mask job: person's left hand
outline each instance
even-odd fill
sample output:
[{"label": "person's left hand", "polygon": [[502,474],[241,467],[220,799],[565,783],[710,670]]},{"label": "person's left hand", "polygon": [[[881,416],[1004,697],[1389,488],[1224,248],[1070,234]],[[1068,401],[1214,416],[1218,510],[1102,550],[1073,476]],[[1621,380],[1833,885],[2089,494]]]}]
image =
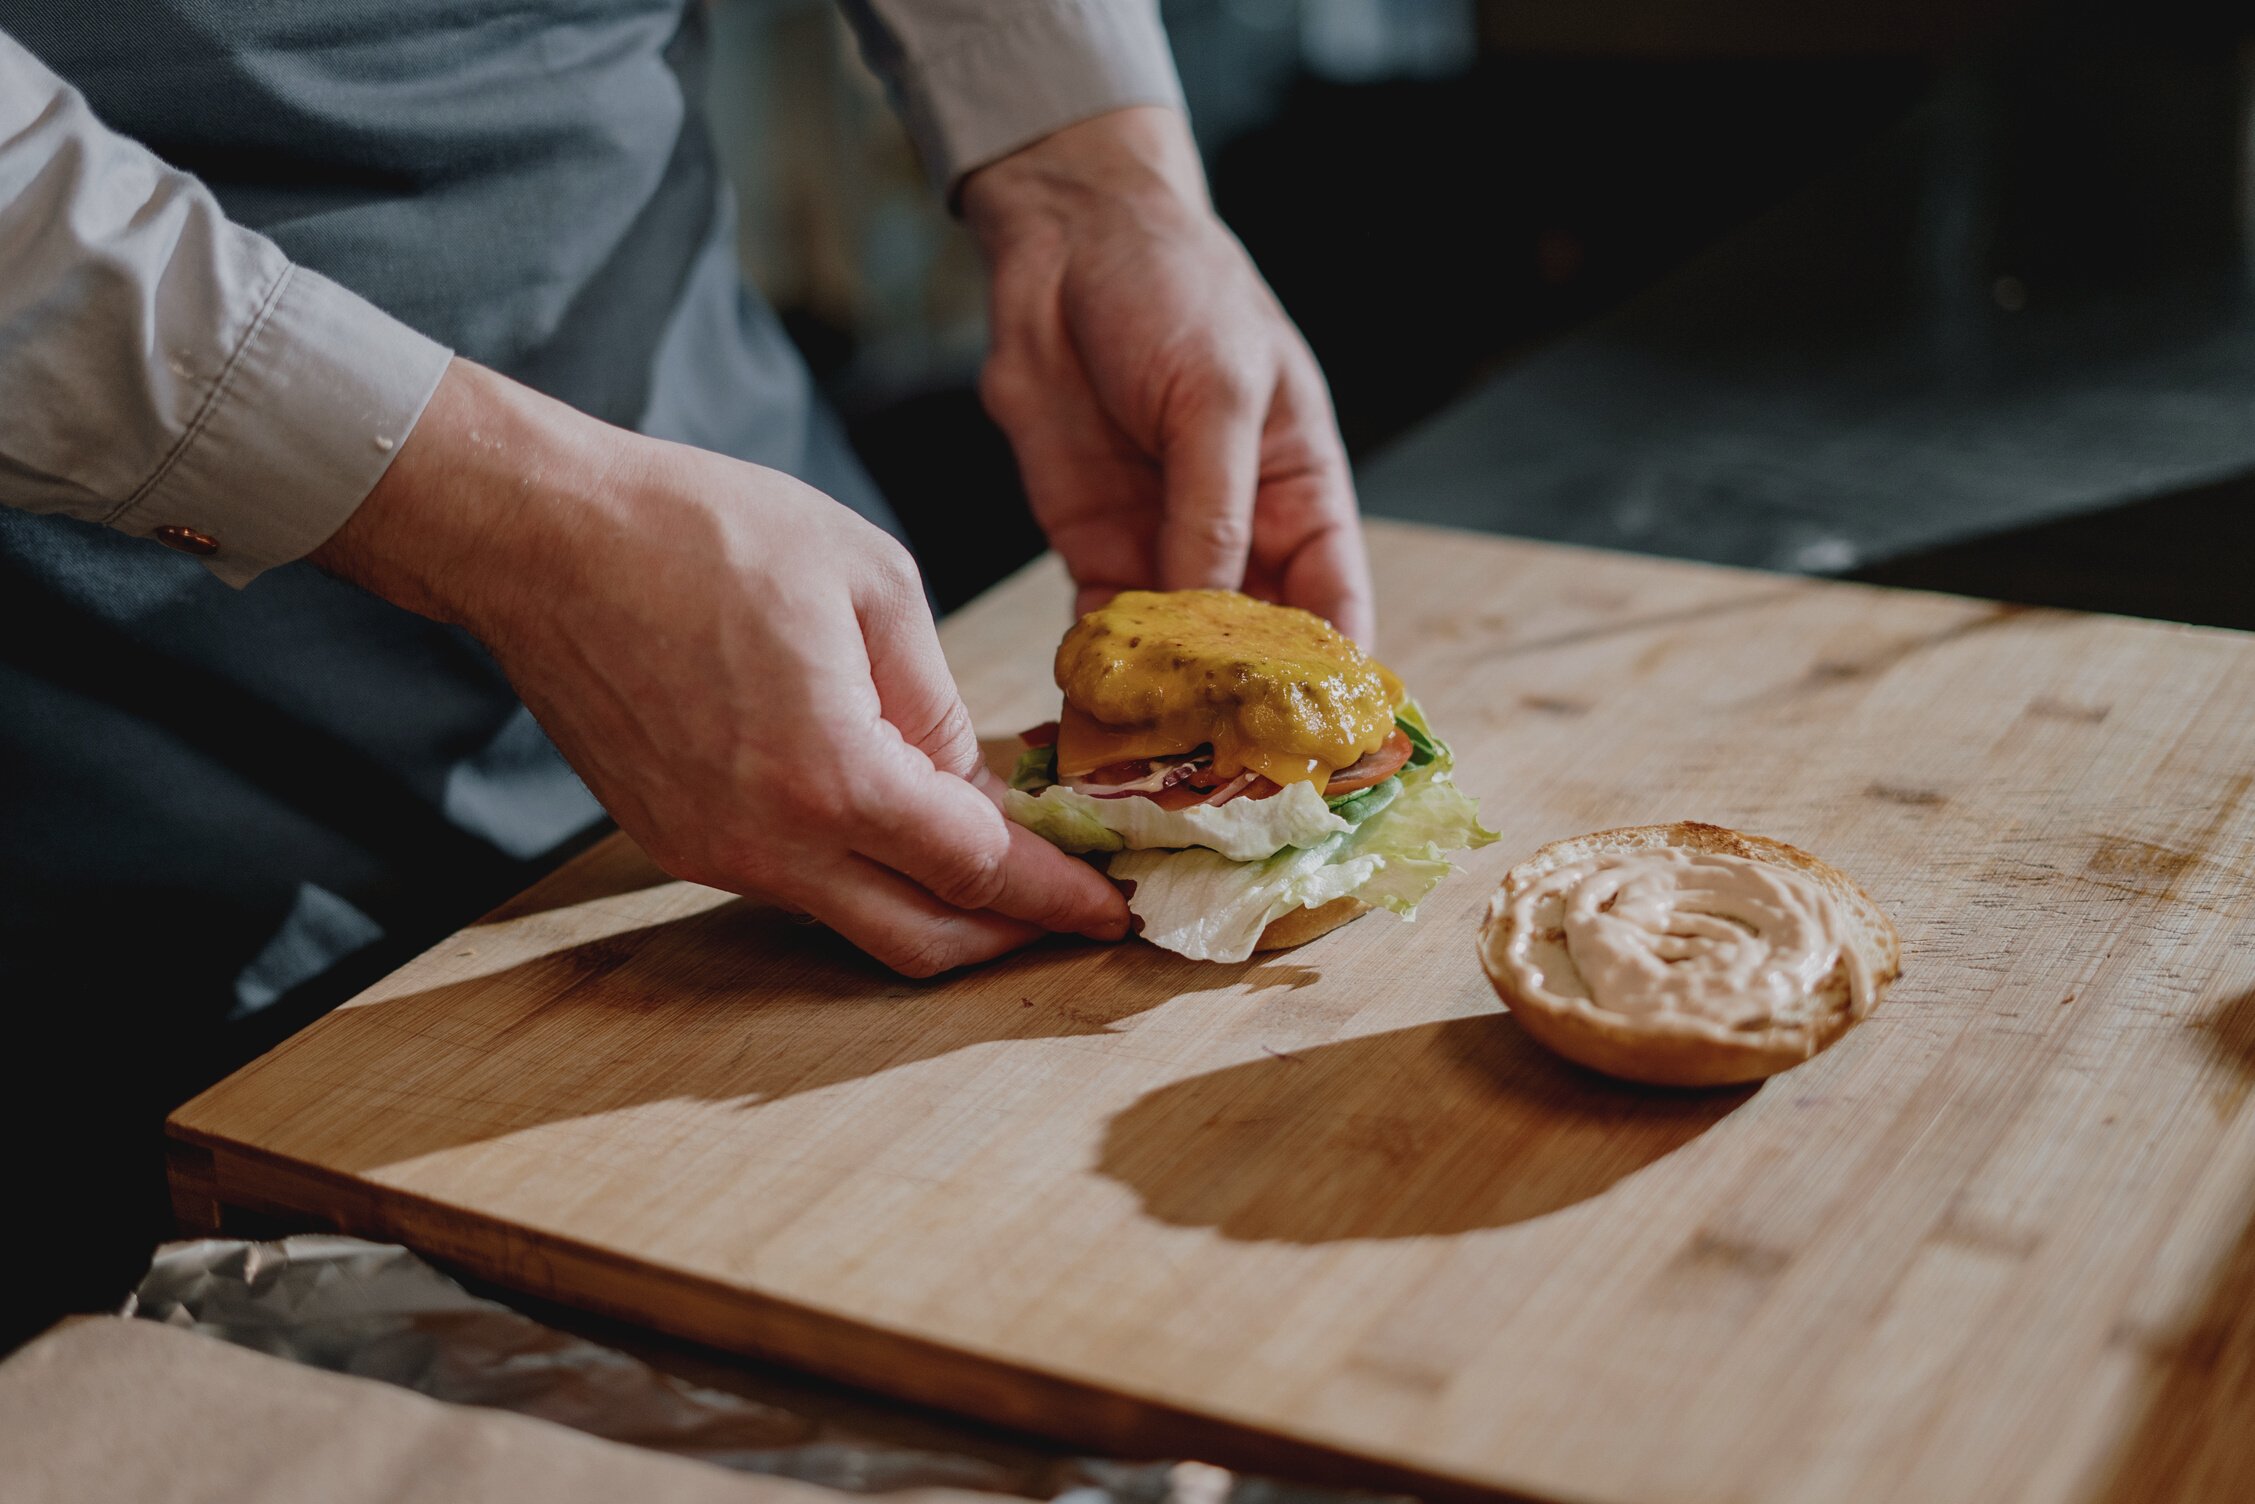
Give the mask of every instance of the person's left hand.
[{"label": "person's left hand", "polygon": [[991,265],[992,348],[981,382],[985,406],[1011,439],[1036,517],[1079,584],[1078,610],[1090,610],[1121,588],[1230,587],[1314,611],[1366,643],[1374,628],[1368,567],[1350,478],[1324,379],[1313,357],[1240,245],[1213,213],[1186,125],[1174,110],[1139,106],[1073,125],[970,175],[961,202]]}]

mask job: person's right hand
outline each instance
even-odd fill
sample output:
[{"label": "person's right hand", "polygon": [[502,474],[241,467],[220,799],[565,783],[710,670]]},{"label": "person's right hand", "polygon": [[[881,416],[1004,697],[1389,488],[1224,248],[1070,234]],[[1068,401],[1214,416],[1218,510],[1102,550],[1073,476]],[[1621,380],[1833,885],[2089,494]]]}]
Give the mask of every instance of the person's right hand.
[{"label": "person's right hand", "polygon": [[819,919],[892,968],[919,977],[993,957],[1052,930],[1118,940],[1127,930],[1125,901],[1097,871],[1002,818],[969,719],[944,661],[913,562],[899,543],[834,501],[781,473],[611,429],[468,362],[456,361],[382,482],[313,561],[410,609],[464,626],[486,644],[555,744],[622,828],[673,876],[772,900]]}]

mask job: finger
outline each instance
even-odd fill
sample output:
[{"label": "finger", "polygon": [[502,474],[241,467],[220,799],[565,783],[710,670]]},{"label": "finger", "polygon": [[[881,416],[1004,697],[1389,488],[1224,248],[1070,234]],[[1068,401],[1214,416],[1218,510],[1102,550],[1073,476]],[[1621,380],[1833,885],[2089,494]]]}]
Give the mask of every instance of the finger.
[{"label": "finger", "polygon": [[939,641],[936,628],[910,564],[905,579],[900,572],[900,561],[887,556],[889,566],[857,597],[856,606],[871,682],[876,690],[882,716],[908,745],[923,753],[932,765],[959,778],[972,778],[983,765],[975,730]]},{"label": "finger", "polygon": [[[1106,461],[1084,464],[1078,471],[1054,470],[1047,481],[1037,480],[1035,468],[1024,466],[1033,512],[1052,548],[1060,555],[1077,587],[1108,597],[1121,589],[1152,588],[1158,583],[1157,549],[1160,519],[1160,486],[1157,468],[1147,461],[1122,464]],[[1039,444],[1021,446],[1021,454],[1039,453]]]},{"label": "finger", "polygon": [[1008,788],[1006,781],[988,768],[982,767],[972,777],[970,781],[979,792],[998,808],[1002,808]]},{"label": "finger", "polygon": [[946,904],[965,910],[990,910],[1052,929],[1116,940],[1125,930],[1124,904],[1094,870],[1002,818],[994,795],[977,786],[985,771],[973,724],[958,692],[919,590],[897,578],[882,575],[856,606],[883,723],[870,731],[882,739],[839,767],[854,814],[850,836],[854,849],[918,883]]},{"label": "finger", "polygon": [[1226,386],[1204,397],[1181,421],[1162,452],[1163,511],[1157,553],[1160,585],[1165,589],[1238,588],[1244,580],[1249,552],[1265,410]]},{"label": "finger", "polygon": [[885,965],[910,977],[925,977],[988,960],[1033,941],[1045,933],[1040,927],[991,914],[966,912],[949,907],[904,878],[875,863],[851,856],[824,871],[797,897],[809,913]]},{"label": "finger", "polygon": [[1266,443],[1267,456],[1256,513],[1260,572],[1275,579],[1281,600],[1322,614],[1367,648],[1374,646],[1375,614],[1368,559],[1353,484],[1324,380],[1311,355],[1302,352],[1286,361]]},{"label": "finger", "polygon": [[1351,517],[1306,537],[1292,554],[1280,577],[1280,596],[1286,602],[1320,614],[1368,650],[1375,647],[1375,615],[1367,555],[1359,523]]},{"label": "finger", "polygon": [[1011,822],[970,781],[938,772],[904,744],[886,767],[861,776],[855,787],[858,811],[850,837],[854,850],[906,877],[952,908],[991,912],[1055,931],[1081,933],[1104,941],[1122,937],[1128,916],[1116,890],[1088,865]]},{"label": "finger", "polygon": [[1123,588],[1149,588],[1157,582],[1156,547],[1161,496],[1159,469],[1150,457],[1135,449],[1109,418],[1092,407],[1066,403],[1037,423],[1026,423],[1009,432],[1032,513],[1080,587],[1109,594]]}]

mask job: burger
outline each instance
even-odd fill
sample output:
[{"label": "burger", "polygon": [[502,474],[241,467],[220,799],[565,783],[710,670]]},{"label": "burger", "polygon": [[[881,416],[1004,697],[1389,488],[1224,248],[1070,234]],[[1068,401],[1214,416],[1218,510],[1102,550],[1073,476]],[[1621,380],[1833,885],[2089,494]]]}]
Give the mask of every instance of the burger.
[{"label": "burger", "polygon": [[1406,918],[1452,869],[1444,853],[1484,845],[1497,837],[1479,824],[1476,803],[1451,782],[1452,756],[1393,674],[1319,616],[1228,591],[1124,592],[1068,630],[1054,659],[1063,705],[1058,720],[1028,731],[1005,804],[1010,817],[1067,851],[1098,855],[1125,890],[1143,939],[1188,957],[1228,962],[1310,939],[1377,906]]}]

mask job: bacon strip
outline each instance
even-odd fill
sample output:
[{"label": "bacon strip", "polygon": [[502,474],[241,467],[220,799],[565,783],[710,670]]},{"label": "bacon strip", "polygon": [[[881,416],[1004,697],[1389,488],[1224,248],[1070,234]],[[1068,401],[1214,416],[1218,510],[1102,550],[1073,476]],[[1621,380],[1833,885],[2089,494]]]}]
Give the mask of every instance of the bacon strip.
[{"label": "bacon strip", "polygon": [[[1281,786],[1261,775],[1247,771],[1230,778],[1214,771],[1210,746],[1185,756],[1131,761],[1108,765],[1080,778],[1065,780],[1065,786],[1094,798],[1147,797],[1171,810],[1201,803],[1220,807],[1238,798],[1265,798],[1281,792]],[[1378,749],[1332,775],[1321,792],[1328,798],[1369,788],[1393,776],[1408,762],[1413,750],[1408,737],[1397,728]],[[1029,747],[1054,745],[1059,727],[1052,721],[1020,734]]]},{"label": "bacon strip", "polygon": [[1257,781],[1267,782],[1259,774],[1248,771],[1239,774],[1236,778],[1207,798],[1206,804],[1217,807],[1229,803]]},{"label": "bacon strip", "polygon": [[1155,795],[1185,782],[1198,780],[1211,764],[1211,750],[1203,749],[1186,757],[1133,760],[1107,765],[1080,777],[1063,780],[1065,786],[1092,797],[1111,798],[1138,795]]}]

